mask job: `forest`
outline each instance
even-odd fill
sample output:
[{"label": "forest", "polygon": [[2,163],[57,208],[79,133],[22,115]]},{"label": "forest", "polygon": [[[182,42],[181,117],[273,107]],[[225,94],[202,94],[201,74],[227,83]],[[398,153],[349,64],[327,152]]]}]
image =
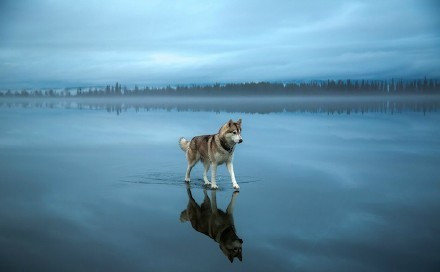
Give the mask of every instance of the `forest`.
[{"label": "forest", "polygon": [[58,89],[36,89],[6,90],[0,91],[0,97],[104,97],[135,96],[227,96],[231,95],[246,96],[270,96],[275,95],[280,96],[303,95],[370,95],[417,94],[440,94],[440,80],[423,78],[425,79],[401,80],[392,79],[388,80],[321,80],[298,82],[258,82],[215,84],[203,84],[182,85],[158,87],[140,87],[136,86],[129,88],[118,83],[113,85],[90,87],[81,87]]}]

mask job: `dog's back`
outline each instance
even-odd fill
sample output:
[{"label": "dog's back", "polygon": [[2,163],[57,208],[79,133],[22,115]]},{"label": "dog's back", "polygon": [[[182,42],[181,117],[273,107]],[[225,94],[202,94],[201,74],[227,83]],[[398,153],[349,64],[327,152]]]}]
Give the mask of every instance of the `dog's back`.
[{"label": "dog's back", "polygon": [[197,136],[193,137],[191,141],[189,141],[184,138],[183,137],[179,139],[179,144],[181,149],[186,152],[188,157],[196,159],[200,159],[203,161],[209,161],[209,145],[213,140],[215,135],[199,135],[201,136]]}]

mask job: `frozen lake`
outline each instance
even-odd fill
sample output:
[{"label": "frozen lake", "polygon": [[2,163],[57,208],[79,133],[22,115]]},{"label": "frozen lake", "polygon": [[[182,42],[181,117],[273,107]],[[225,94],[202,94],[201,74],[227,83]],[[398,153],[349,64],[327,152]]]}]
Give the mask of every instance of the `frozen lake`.
[{"label": "frozen lake", "polygon": [[[386,101],[379,98],[365,100],[353,98],[343,100],[311,98],[295,100],[276,99],[267,103],[236,98],[217,103],[209,100],[169,98],[158,102],[129,100],[122,102],[91,100],[0,100],[0,271],[256,271],[440,271],[440,115],[439,99]],[[193,228],[189,222],[181,219],[181,214],[187,207],[189,199],[184,180],[186,160],[177,143],[178,138],[214,133],[230,118],[243,118],[243,143],[237,147],[234,161],[235,171],[241,190],[235,197],[234,219],[236,233],[243,241],[241,262],[237,259],[231,264],[216,242]],[[205,194],[211,199],[216,196],[218,209],[225,210],[234,194],[225,165],[219,168],[219,190],[215,193],[209,190]],[[199,163],[192,172],[191,194],[197,203],[203,203],[202,167]]]}]

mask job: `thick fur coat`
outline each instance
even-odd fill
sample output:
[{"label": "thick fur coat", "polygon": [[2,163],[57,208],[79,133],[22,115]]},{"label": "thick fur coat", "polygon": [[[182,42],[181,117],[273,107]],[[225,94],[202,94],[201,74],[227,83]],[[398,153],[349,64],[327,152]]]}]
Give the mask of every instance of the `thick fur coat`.
[{"label": "thick fur coat", "polygon": [[[217,189],[216,178],[217,166],[226,163],[226,165],[230,174],[232,183],[234,189],[238,190],[239,186],[236,180],[233,165],[233,156],[236,144],[242,143],[243,141],[241,134],[242,122],[240,118],[237,122],[230,120],[220,128],[217,134],[197,136],[193,138],[190,142],[183,137],[179,139],[179,144],[182,150],[185,152],[188,163],[187,169],[185,177],[185,181],[190,182],[190,173],[195,164],[200,160],[204,166],[204,171],[203,178],[205,185],[210,185],[212,189]],[[207,173],[211,166],[211,181],[208,180]]]}]

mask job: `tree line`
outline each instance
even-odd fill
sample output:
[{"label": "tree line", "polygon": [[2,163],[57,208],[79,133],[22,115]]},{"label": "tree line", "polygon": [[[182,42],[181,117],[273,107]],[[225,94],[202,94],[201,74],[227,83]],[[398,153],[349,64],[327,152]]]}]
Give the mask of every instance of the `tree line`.
[{"label": "tree line", "polygon": [[56,91],[52,89],[42,90],[0,91],[0,96],[7,97],[104,97],[137,96],[213,96],[236,95],[256,96],[273,95],[314,95],[339,94],[440,94],[440,81],[436,79],[426,79],[402,80],[349,80],[321,80],[302,82],[290,82],[286,83],[270,82],[258,82],[217,84],[203,85],[183,85],[159,87],[146,87],[140,88],[136,85],[132,89],[117,83],[114,86],[110,85],[103,87],[88,87],[84,88],[80,87],[75,90],[66,88],[60,91]]}]

